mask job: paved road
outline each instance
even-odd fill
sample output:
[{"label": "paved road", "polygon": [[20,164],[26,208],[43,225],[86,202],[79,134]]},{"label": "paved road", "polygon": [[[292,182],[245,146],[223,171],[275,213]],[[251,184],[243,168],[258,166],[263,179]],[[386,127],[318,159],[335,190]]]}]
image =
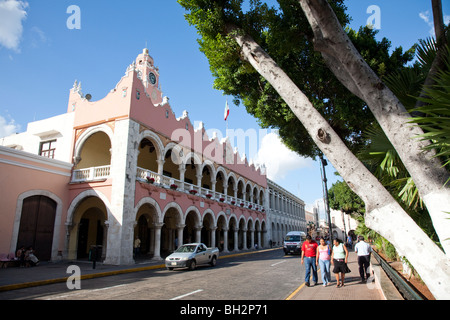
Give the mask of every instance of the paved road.
[{"label": "paved road", "polygon": [[55,300],[194,300],[283,300],[303,283],[304,273],[304,268],[300,263],[300,256],[284,256],[283,250],[273,250],[254,254],[219,259],[216,267],[200,266],[195,271],[179,270],[169,271],[164,269],[144,271],[81,281],[81,290],[69,290],[65,283],[55,284],[0,293],[0,299]]}]

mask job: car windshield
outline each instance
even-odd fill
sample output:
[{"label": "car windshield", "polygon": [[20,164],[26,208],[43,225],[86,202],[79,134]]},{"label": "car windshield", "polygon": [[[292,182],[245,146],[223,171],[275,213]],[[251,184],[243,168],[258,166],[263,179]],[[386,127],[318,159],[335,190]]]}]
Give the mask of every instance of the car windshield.
[{"label": "car windshield", "polygon": [[288,235],[287,237],[286,235],[285,241],[300,241],[300,235]]},{"label": "car windshield", "polygon": [[184,245],[182,246],[176,250],[176,252],[183,253],[190,253],[194,252],[197,246],[195,245]]}]

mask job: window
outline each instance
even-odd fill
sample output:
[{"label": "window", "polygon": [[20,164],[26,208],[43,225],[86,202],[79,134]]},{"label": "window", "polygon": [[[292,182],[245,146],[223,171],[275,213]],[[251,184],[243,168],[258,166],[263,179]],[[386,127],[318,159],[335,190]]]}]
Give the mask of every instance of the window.
[{"label": "window", "polygon": [[39,155],[50,158],[54,158],[55,149],[56,145],[56,140],[53,140],[49,141],[43,142],[40,144],[40,148]]}]

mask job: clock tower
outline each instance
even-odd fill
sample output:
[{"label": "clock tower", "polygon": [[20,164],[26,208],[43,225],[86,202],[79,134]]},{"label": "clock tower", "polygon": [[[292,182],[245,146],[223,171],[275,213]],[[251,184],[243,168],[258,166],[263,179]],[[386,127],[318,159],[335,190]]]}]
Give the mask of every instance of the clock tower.
[{"label": "clock tower", "polygon": [[159,78],[159,68],[155,67],[153,58],[149,55],[149,51],[146,47],[140,55],[136,58],[136,68],[138,72],[138,77],[141,79],[147,93],[151,98],[154,105],[162,103],[162,93],[160,89]]}]

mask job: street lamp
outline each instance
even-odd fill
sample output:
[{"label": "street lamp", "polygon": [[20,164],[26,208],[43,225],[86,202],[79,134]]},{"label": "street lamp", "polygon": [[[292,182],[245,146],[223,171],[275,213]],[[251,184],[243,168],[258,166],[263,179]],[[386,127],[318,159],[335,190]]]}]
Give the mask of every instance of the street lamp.
[{"label": "street lamp", "polygon": [[323,183],[323,188],[325,208],[327,213],[328,221],[329,225],[330,241],[332,244],[333,240],[332,226],[331,219],[329,205],[328,191],[327,186],[327,181],[325,169],[325,166],[327,166],[327,161],[324,159],[322,154],[320,154],[319,157],[321,161],[321,166],[322,168],[321,175]]}]

